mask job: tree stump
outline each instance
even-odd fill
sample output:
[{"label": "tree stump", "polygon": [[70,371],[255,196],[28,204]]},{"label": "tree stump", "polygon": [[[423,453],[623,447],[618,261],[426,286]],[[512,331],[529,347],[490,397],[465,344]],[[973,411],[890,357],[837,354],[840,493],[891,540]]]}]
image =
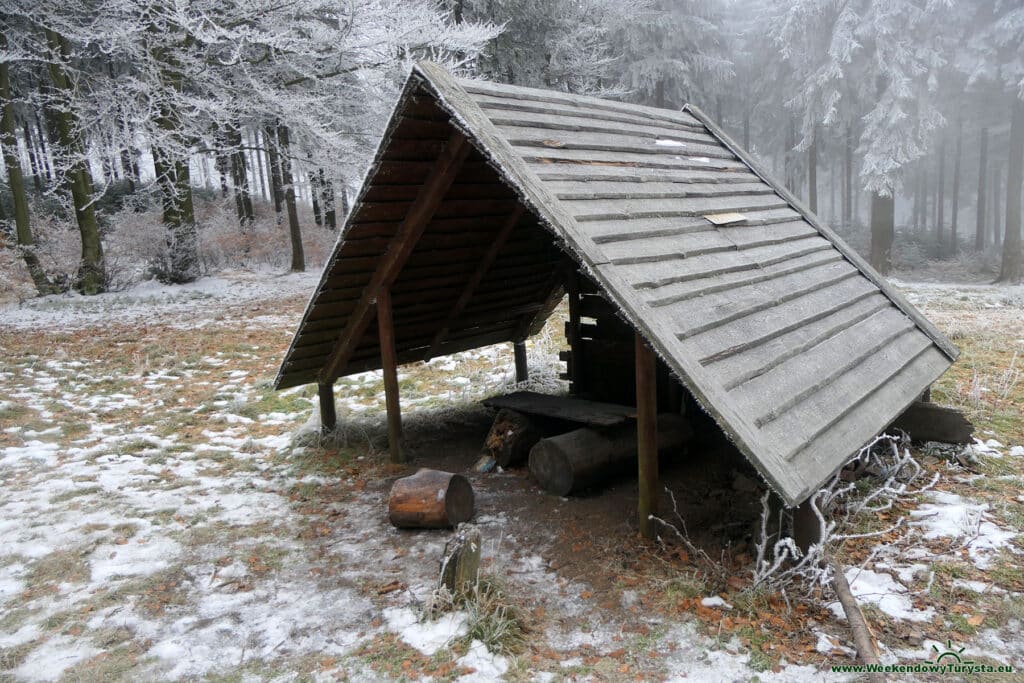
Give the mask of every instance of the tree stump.
[{"label": "tree stump", "polygon": [[[637,428],[635,423],[605,430],[584,428],[540,440],[530,451],[529,464],[531,475],[549,493],[564,496],[598,484],[619,473],[635,469],[637,460]],[[692,437],[693,431],[684,417],[673,414],[658,415],[658,451],[664,452],[680,448]]]},{"label": "tree stump", "polygon": [[473,516],[474,498],[472,487],[466,478],[457,474],[423,468],[413,475],[396,480],[391,490],[388,503],[390,521],[396,527],[419,528],[448,528],[469,520]]},{"label": "tree stump", "polygon": [[450,595],[457,597],[464,597],[472,592],[477,585],[481,556],[481,533],[475,525],[463,524],[459,528],[455,536],[446,544],[440,567],[440,578],[439,585],[447,589]]}]

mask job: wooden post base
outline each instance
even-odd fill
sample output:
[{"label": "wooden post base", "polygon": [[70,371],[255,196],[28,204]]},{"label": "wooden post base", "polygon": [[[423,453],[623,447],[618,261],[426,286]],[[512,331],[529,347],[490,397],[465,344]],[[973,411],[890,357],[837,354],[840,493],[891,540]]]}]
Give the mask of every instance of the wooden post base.
[{"label": "wooden post base", "polygon": [[515,364],[516,382],[519,383],[527,381],[529,377],[525,342],[513,342],[513,347]]},{"label": "wooden post base", "polygon": [[332,383],[320,383],[318,387],[319,406],[321,422],[321,433],[326,434],[335,430],[337,425],[337,418]]},{"label": "wooden post base", "polygon": [[813,509],[810,498],[793,509],[792,514],[793,539],[802,552],[806,553],[811,546],[821,541],[821,529],[819,520]]}]

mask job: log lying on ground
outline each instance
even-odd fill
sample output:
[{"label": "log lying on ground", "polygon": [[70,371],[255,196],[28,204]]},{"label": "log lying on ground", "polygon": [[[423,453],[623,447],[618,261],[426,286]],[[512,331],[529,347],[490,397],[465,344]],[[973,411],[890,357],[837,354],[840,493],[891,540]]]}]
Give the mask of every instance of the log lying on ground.
[{"label": "log lying on ground", "polygon": [[[636,470],[637,457],[637,429],[634,423],[603,430],[584,428],[540,440],[530,451],[529,468],[532,476],[547,492],[562,496],[594,486],[621,472]],[[692,436],[693,430],[682,416],[673,414],[658,415],[658,439],[659,454],[682,447]]]},{"label": "log lying on ground", "polygon": [[887,430],[903,430],[916,442],[934,441],[957,444],[967,444],[972,442],[974,427],[960,411],[928,402],[919,401],[912,404]]},{"label": "log lying on ground", "polygon": [[392,487],[388,501],[389,517],[392,524],[397,527],[428,528],[448,528],[469,520],[473,516],[474,498],[473,490],[467,479],[461,475],[424,468],[410,476],[396,480]]},{"label": "log lying on ground", "polygon": [[[844,573],[844,569],[833,557],[826,557],[825,561],[831,566],[833,574],[833,587],[846,616],[852,632],[854,644],[860,658],[865,665],[879,665],[879,660],[877,648],[869,626],[854,597]],[[885,676],[879,673],[871,673],[867,678],[873,682],[886,680]]]}]

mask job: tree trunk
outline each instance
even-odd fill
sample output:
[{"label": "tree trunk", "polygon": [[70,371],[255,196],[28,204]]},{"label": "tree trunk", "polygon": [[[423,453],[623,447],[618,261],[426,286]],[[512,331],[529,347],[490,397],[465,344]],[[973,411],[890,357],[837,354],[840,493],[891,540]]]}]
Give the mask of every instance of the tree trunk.
[{"label": "tree trunk", "polygon": [[[14,115],[13,110],[8,61],[0,60],[0,101],[2,108],[0,119],[0,144],[13,202],[16,238],[20,253],[35,287],[40,296],[55,293],[56,289],[48,279],[34,251],[35,245],[31,230],[30,217],[26,190],[17,153]],[[7,43],[5,36],[0,32],[0,49],[6,49]]]},{"label": "tree trunk", "polygon": [[846,132],[844,142],[844,176],[843,199],[843,214],[842,219],[844,227],[849,228],[852,226],[853,206],[853,148],[854,144],[852,123],[847,123]]},{"label": "tree trunk", "polygon": [[994,244],[998,249],[1002,244],[1003,229],[1002,220],[1002,169],[1001,164],[996,164],[994,171],[994,176],[992,200],[992,216]]},{"label": "tree trunk", "polygon": [[811,212],[817,214],[818,210],[817,176],[818,154],[818,148],[817,129],[812,132],[812,139],[808,151],[808,201]]},{"label": "tree trunk", "polygon": [[936,192],[936,223],[935,242],[941,254],[943,245],[945,198],[945,164],[946,142],[945,135],[941,135],[938,154],[938,178]]},{"label": "tree trunk", "polygon": [[749,151],[750,141],[750,110],[745,108],[743,122],[743,144],[744,150]]},{"label": "tree trunk", "polygon": [[[73,203],[81,237],[81,259],[74,286],[83,294],[92,295],[106,290],[106,276],[103,252],[93,200],[92,178],[87,163],[87,152],[80,128],[71,107],[62,106],[55,109],[54,114],[60,146],[70,158],[68,175]],[[52,82],[56,90],[69,99],[74,88],[62,65],[70,59],[70,46],[64,37],[50,30],[45,31],[50,50],[60,58],[50,61],[48,67]]]},{"label": "tree trunk", "polygon": [[38,193],[41,193],[44,189],[41,176],[38,159],[27,120],[23,120],[21,126],[24,145],[28,156],[30,172],[33,185]]},{"label": "tree trunk", "polygon": [[278,144],[277,140],[276,127],[269,126],[265,129],[264,136],[267,145],[267,149],[269,165],[269,177],[277,224],[280,225],[282,221],[283,198],[280,159],[277,149]]},{"label": "tree trunk", "polygon": [[328,228],[333,231],[337,229],[337,221],[335,201],[335,196],[332,182],[326,178],[323,168],[318,169],[319,180],[323,201],[325,223]]},{"label": "tree trunk", "polygon": [[787,125],[785,144],[784,166],[785,182],[786,186],[792,193],[797,194],[795,165],[795,161],[793,157],[795,144],[795,125],[792,119],[790,118]]},{"label": "tree trunk", "polygon": [[304,256],[301,233],[297,211],[295,191],[292,175],[288,127],[279,125],[278,130],[279,154],[278,152],[282,184],[287,211],[292,250],[291,268],[292,272],[303,272],[305,268]]},{"label": "tree trunk", "polygon": [[[215,165],[219,175],[219,180],[221,195],[223,199],[227,199],[229,195],[229,186],[227,178],[231,171],[231,166],[228,155],[221,152],[217,152],[215,158]],[[236,197],[236,212],[240,212],[238,206]]]},{"label": "tree trunk", "polygon": [[910,224],[916,237],[921,233],[921,165],[920,163],[914,168],[913,181],[913,213],[910,219]]},{"label": "tree trunk", "polygon": [[34,121],[39,150],[39,155],[47,183],[53,182],[53,172],[49,157],[48,148],[45,136],[44,129],[39,113],[35,110],[34,115]]},{"label": "tree trunk", "polygon": [[262,199],[266,201],[270,199],[267,186],[266,175],[263,159],[264,154],[260,138],[260,130],[254,127],[252,131],[252,136],[254,151],[254,156],[256,160],[256,167],[258,171],[259,185]]},{"label": "tree trunk", "polygon": [[392,487],[388,502],[389,520],[395,527],[429,528],[443,528],[455,526],[470,519],[473,515],[474,497],[472,487],[466,478],[458,474],[423,468],[413,475],[396,480]]},{"label": "tree trunk", "polygon": [[954,157],[952,189],[951,223],[950,230],[950,244],[949,251],[950,255],[955,257],[959,251],[958,238],[958,225],[960,182],[961,161],[962,151],[962,118],[958,115],[957,122],[956,139],[954,151]]},{"label": "tree trunk", "polygon": [[319,227],[324,227],[324,220],[321,208],[321,192],[318,183],[318,175],[315,169],[308,176],[311,201],[315,224]]},{"label": "tree trunk", "polygon": [[[635,468],[637,461],[637,425],[633,424],[600,430],[588,427],[540,440],[531,450],[529,456],[529,471],[542,488],[555,495],[565,496],[599,484],[616,475]],[[659,451],[679,450],[692,436],[694,431],[682,416],[673,414],[658,415],[658,429],[657,442]]]},{"label": "tree trunk", "polygon": [[1013,91],[1011,95],[1013,102],[1008,153],[1005,232],[1003,240],[1002,262],[998,282],[1019,282],[1023,276],[1021,242],[1022,184],[1024,177],[1024,102]]},{"label": "tree trunk", "polygon": [[883,274],[889,273],[891,269],[891,254],[894,232],[894,212],[895,202],[893,196],[885,197],[875,192],[872,196],[871,209],[871,243],[870,264],[879,272]]},{"label": "tree trunk", "polygon": [[236,210],[241,228],[244,232],[249,229],[254,221],[254,212],[250,192],[246,162],[246,156],[242,148],[243,142],[241,131],[237,126],[229,126],[228,137],[232,150],[230,155],[232,175],[236,200]]},{"label": "tree trunk", "polygon": [[986,188],[986,183],[988,144],[988,129],[984,127],[980,130],[978,188],[977,195],[975,245],[975,251],[984,251],[986,239],[986,203],[988,199]]}]

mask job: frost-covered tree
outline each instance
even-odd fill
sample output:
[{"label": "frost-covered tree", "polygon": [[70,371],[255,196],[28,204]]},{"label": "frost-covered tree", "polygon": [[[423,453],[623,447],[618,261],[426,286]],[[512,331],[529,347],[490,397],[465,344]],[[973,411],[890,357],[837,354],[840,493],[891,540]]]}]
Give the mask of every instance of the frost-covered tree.
[{"label": "frost-covered tree", "polygon": [[971,22],[977,29],[971,37],[961,63],[968,76],[968,85],[978,88],[986,86],[993,88],[997,97],[1004,100],[1010,119],[1007,172],[1006,205],[1002,258],[998,281],[1015,282],[1024,278],[1024,257],[1021,240],[1021,204],[1024,179],[1024,7],[1018,2],[1007,0],[985,0],[976,4],[976,13]]},{"label": "frost-covered tree", "polygon": [[482,75],[498,82],[575,92],[605,94],[616,92],[619,60],[612,38],[627,17],[636,11],[643,11],[653,0],[640,0],[628,6],[619,0],[446,0],[457,22],[495,22],[502,30],[487,44],[480,57],[479,64]]},{"label": "frost-covered tree", "polygon": [[733,76],[733,63],[726,51],[726,42],[717,5],[706,0],[659,0],[647,6],[635,6],[631,8],[628,18],[620,22],[613,35],[618,61],[619,83],[634,99],[661,107],[678,107],[688,102],[705,102],[722,91],[726,82]]},{"label": "frost-covered tree", "polygon": [[871,263],[882,272],[890,270],[896,195],[906,168],[926,153],[934,132],[946,122],[933,101],[938,71],[946,65],[946,58],[936,44],[935,31],[944,3],[931,0],[799,0],[784,4],[769,29],[779,50],[792,66],[797,89],[787,104],[799,116],[802,144],[809,144],[818,126],[833,128],[853,123],[858,151],[862,161],[859,176],[861,187],[872,195],[871,213],[872,233]]},{"label": "frost-covered tree", "polygon": [[[75,95],[61,109],[73,115],[78,129],[103,138],[107,146],[127,151],[141,145],[149,149],[161,197],[168,247],[163,276],[174,283],[194,279],[199,273],[196,220],[192,195],[192,161],[200,150],[229,156],[245,146],[238,129],[272,127],[281,169],[300,159],[324,171],[324,183],[350,183],[362,169],[350,162],[363,156],[378,136],[398,86],[414,59],[433,58],[455,69],[470,67],[482,44],[497,33],[493,25],[476,22],[456,23],[432,1],[412,0],[396,3],[385,0],[297,0],[285,4],[268,0],[106,0],[74,0],[40,7],[34,0],[5,0],[5,15],[60,36],[68,47],[59,59]],[[46,64],[57,61],[53,50],[35,48],[23,39],[29,58]],[[295,210],[288,210],[294,245],[299,228]],[[288,187],[279,188],[289,203],[291,180],[281,176]],[[293,258],[293,267],[302,267],[302,258]]]}]

